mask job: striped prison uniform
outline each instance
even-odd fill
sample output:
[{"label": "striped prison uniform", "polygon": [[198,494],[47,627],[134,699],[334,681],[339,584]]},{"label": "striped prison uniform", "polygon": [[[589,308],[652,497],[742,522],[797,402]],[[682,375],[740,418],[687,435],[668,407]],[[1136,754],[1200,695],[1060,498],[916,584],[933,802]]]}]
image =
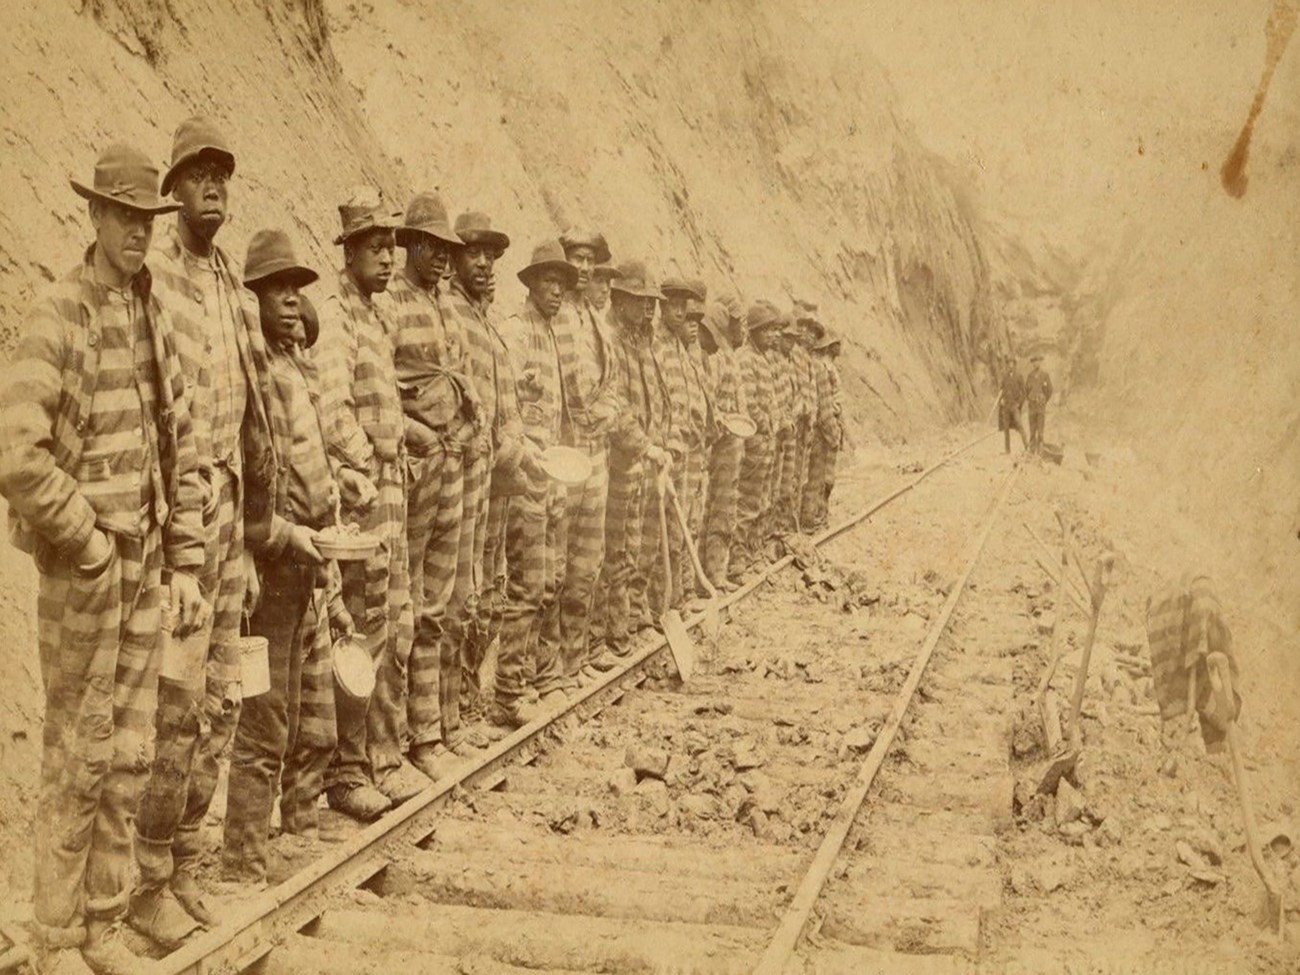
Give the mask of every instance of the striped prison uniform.
[{"label": "striped prison uniform", "polygon": [[808,527],[802,524],[802,503],[808,479],[813,428],[817,413],[818,396],[816,379],[812,357],[805,346],[797,342],[790,351],[799,403],[796,413],[798,418],[796,426],[796,456],[794,473],[789,495],[790,517],[798,528],[804,531]]},{"label": "striped prison uniform", "polygon": [[[650,625],[667,607],[663,583],[664,577],[659,496],[659,467],[652,462],[642,466],[642,521],[639,553],[630,588],[631,613],[634,625],[641,629]],[[656,341],[652,335],[638,340],[639,363],[638,367],[649,405],[649,420],[648,431],[653,441],[673,454],[673,468],[679,467],[686,452],[681,436],[680,418],[674,415],[671,394],[662,363],[656,353]]]},{"label": "striped prison uniform", "polygon": [[618,654],[628,653],[632,619],[631,590],[641,549],[644,468],[654,466],[645,460],[646,449],[656,441],[652,429],[655,401],[651,398],[652,366],[647,360],[645,343],[615,321],[612,310],[607,315],[608,330],[614,337],[610,345],[612,374],[618,390],[621,408],[609,432],[609,483],[605,525],[606,553],[594,603],[599,620],[596,626],[610,650]]},{"label": "striped prison uniform", "polygon": [[269,437],[265,392],[266,353],[256,310],[250,308],[240,269],[222,249],[214,247],[207,258],[186,251],[174,223],[162,241],[153,265],[155,288],[172,313],[180,360],[191,395],[191,410],[201,470],[206,474],[217,505],[207,527],[205,565],[199,582],[213,605],[212,621],[203,636],[208,645],[204,670],[188,681],[159,680],[154,763],[137,820],[136,857],[145,888],[168,884],[175,869],[193,869],[203,851],[198,833],[216,790],[219,758],[233,738],[239,714],[239,659],[237,646],[245,596],[243,439]]},{"label": "striped prison uniform", "polygon": [[742,570],[747,569],[759,557],[764,538],[762,521],[765,497],[773,456],[774,443],[773,418],[773,384],[770,360],[752,344],[747,344],[737,351],[737,359],[750,417],[757,429],[755,434],[744,441],[737,505],[736,532],[731,557],[733,564]]},{"label": "striped prison uniform", "polygon": [[333,665],[334,636],[352,632],[352,622],[343,601],[341,575],[336,564],[328,567],[324,586],[318,574],[302,628],[303,643],[299,653],[294,657],[289,676],[288,722],[288,742],[281,780],[280,812],[282,830],[301,834],[309,831],[318,824],[317,802],[325,787],[325,775],[337,743]]},{"label": "striped prison uniform", "polygon": [[[706,574],[715,586],[726,581],[730,573],[729,558],[731,545],[736,532],[737,492],[745,441],[716,424],[709,452],[709,468],[701,547],[701,560]],[[748,414],[747,403],[737,352],[729,347],[721,347],[705,359],[705,375],[716,414]]]},{"label": "striped prison uniform", "polygon": [[[674,336],[664,333],[656,343],[656,357],[660,363],[671,400],[676,435],[682,444],[683,454],[675,460],[671,473],[676,502],[694,539],[698,538],[703,506],[702,496],[707,469],[706,453],[711,412],[697,346],[685,344]],[[664,504],[668,531],[673,592],[666,594],[667,605],[678,606],[690,594],[696,591],[694,572],[680,524],[672,509],[671,499]]]},{"label": "striped prison uniform", "polygon": [[401,764],[401,746],[406,720],[407,669],[413,631],[406,535],[405,460],[402,448],[403,418],[392,355],[390,311],[372,297],[363,296],[346,272],[340,272],[338,291],[325,299],[320,309],[319,360],[321,381],[321,410],[329,451],[339,466],[360,472],[372,480],[379,494],[369,512],[351,514],[363,531],[382,540],[378,553],[365,561],[350,561],[342,566],[344,600],[356,624],[359,638],[376,662],[376,688],[366,706],[340,696],[336,701],[339,745],[327,779],[327,786],[359,786],[373,779],[376,784]]},{"label": "striped prison uniform", "polygon": [[[524,437],[518,407],[514,369],[508,350],[494,322],[489,303],[471,298],[458,279],[452,281],[442,305],[448,329],[461,337],[467,351],[472,380],[479,397],[481,434],[470,443],[467,455],[462,532],[454,602],[462,603],[468,624],[462,648],[462,678],[465,702],[474,714],[480,710],[484,690],[478,681],[486,652],[497,635],[505,589],[505,529],[508,498],[504,491],[494,497],[494,483],[504,483],[509,472],[516,471],[523,453]],[[503,472],[500,479],[493,477],[498,468]],[[466,533],[473,541],[463,544]]]},{"label": "striped prison uniform", "polygon": [[464,446],[474,435],[475,394],[460,336],[448,331],[436,289],[424,289],[403,268],[393,277],[388,289],[394,308],[393,342],[395,366],[405,412],[408,480],[407,527],[412,599],[416,624],[410,659],[407,717],[410,748],[444,741],[453,745],[463,734],[460,729],[461,636],[463,631],[463,601],[453,610],[462,543],[473,545],[473,527],[464,533]]},{"label": "striped prison uniform", "polygon": [[833,477],[835,460],[841,437],[836,387],[833,380],[833,364],[829,358],[814,357],[812,361],[817,388],[817,411],[810,438],[808,477],[801,501],[801,524],[806,531],[824,526],[827,519],[827,502]]},{"label": "striped prison uniform", "polygon": [[1188,721],[1189,689],[1195,676],[1195,700],[1190,702],[1195,711],[1207,753],[1222,752],[1227,721],[1236,718],[1241,703],[1239,695],[1231,703],[1232,715],[1222,714],[1212,690],[1206,658],[1211,653],[1223,653],[1228,659],[1230,671],[1235,681],[1237,670],[1230,632],[1223,617],[1223,611],[1207,577],[1189,575],[1176,584],[1167,586],[1148,599],[1146,610],[1146,625],[1151,657],[1154,690],[1163,722]]},{"label": "striped prison uniform", "polygon": [[567,549],[558,602],[562,667],[566,687],[576,687],[579,670],[590,658],[589,638],[594,595],[605,555],[605,526],[609,483],[608,460],[608,436],[622,406],[612,360],[612,336],[603,317],[581,296],[571,296],[567,314],[558,319],[556,335],[565,382],[566,414],[565,443],[584,452],[591,464],[591,474],[581,483],[566,488]]},{"label": "striped prison uniform", "polygon": [[[149,269],[143,268],[122,291],[95,282],[92,246],[79,266],[50,286],[36,301],[0,387],[0,490],[10,505],[11,540],[34,557],[39,574],[37,635],[45,696],[41,781],[34,822],[35,865],[34,909],[38,939],[51,946],[77,946],[84,938],[84,919],[120,916],[126,906],[132,874],[134,822],[152,758],[157,683],[162,569],[198,573],[204,563],[203,490],[184,380],[169,314],[152,291]],[[97,528],[113,550],[106,566],[89,574],[75,562]]]},{"label": "striped prison uniform", "polygon": [[[512,497],[506,531],[507,582],[502,614],[495,694],[498,704],[511,707],[531,685],[542,695],[561,688],[563,679],[558,643],[558,625],[546,633],[544,625],[554,606],[567,549],[562,536],[565,494],[545,481],[537,481],[522,493]],[[564,393],[554,323],[543,316],[530,298],[523,308],[504,321],[500,330],[513,363],[520,416],[526,437],[540,450],[560,442]]]},{"label": "striped prison uniform", "polygon": [[269,350],[269,410],[276,455],[280,464],[277,491],[261,523],[269,525],[265,533],[250,532],[250,543],[261,585],[261,598],[250,619],[250,633],[267,639],[271,689],[245,702],[233,744],[223,848],[223,870],[231,877],[254,881],[265,879],[267,843],[276,788],[280,782],[291,737],[290,727],[300,700],[304,651],[310,649],[311,637],[304,627],[319,570],[285,548],[290,525],[319,530],[333,521],[333,474],[327,450],[325,428],[318,412],[320,400],[316,366],[294,342]]},{"label": "striped prison uniform", "polygon": [[774,443],[773,458],[765,492],[763,525],[765,536],[793,528],[790,510],[786,504],[789,483],[793,476],[796,420],[795,411],[797,406],[790,358],[774,348],[768,354],[772,373]]}]

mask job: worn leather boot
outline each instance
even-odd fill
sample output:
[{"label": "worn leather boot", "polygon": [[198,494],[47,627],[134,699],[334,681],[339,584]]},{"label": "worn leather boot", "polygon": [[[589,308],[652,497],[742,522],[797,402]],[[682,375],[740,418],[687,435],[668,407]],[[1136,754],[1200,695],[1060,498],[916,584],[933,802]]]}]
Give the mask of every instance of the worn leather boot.
[{"label": "worn leather boot", "polygon": [[131,927],[169,952],[174,950],[202,928],[200,922],[187,911],[169,887],[152,887],[137,889],[131,896],[127,919]]},{"label": "worn leather boot", "polygon": [[123,941],[120,920],[111,921],[87,920],[87,937],[81,949],[83,960],[96,975],[153,975],[158,969],[152,960],[134,954]]},{"label": "worn leather boot", "polygon": [[440,741],[413,747],[409,753],[410,764],[432,782],[438,782],[450,774],[456,762],[455,757]]},{"label": "worn leather boot", "polygon": [[429,777],[405,760],[400,765],[384,774],[376,783],[376,788],[389,799],[393,806],[399,805],[418,795],[432,784]]},{"label": "worn leather boot", "polygon": [[392,801],[385,795],[373,786],[367,785],[337,785],[327,789],[326,794],[329,807],[362,822],[369,822],[377,819],[392,808]]}]

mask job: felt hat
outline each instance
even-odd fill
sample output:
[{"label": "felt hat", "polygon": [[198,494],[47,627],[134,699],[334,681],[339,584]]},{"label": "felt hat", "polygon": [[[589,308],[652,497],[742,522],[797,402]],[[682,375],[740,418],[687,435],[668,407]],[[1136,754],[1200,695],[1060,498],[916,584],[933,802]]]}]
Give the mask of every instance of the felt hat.
[{"label": "felt hat", "polygon": [[708,302],[704,310],[701,322],[704,328],[712,338],[715,345],[721,349],[730,348],[730,342],[726,334],[729,321],[729,314],[726,307],[721,301]]},{"label": "felt hat", "polygon": [[209,156],[224,164],[231,175],[235,169],[235,157],[227,141],[212,119],[204,116],[194,116],[182,121],[174,133],[171,164],[162,180],[161,192],[165,195],[170,193],[181,168],[187,163],[204,156]]},{"label": "felt hat", "polygon": [[610,263],[599,263],[593,267],[591,274],[594,279],[600,279],[611,280],[618,275],[618,269]]},{"label": "felt hat", "polygon": [[662,294],[650,278],[645,263],[631,259],[618,265],[616,275],[611,285],[611,290],[636,297],[661,299]]},{"label": "felt hat", "polygon": [[817,343],[814,348],[819,351],[826,350],[841,344],[841,338],[827,331]]},{"label": "felt hat", "polygon": [[664,279],[660,286],[660,291],[666,296],[673,294],[678,294],[697,299],[703,300],[705,294],[696,290],[695,283],[679,276],[671,276]]},{"label": "felt hat", "polygon": [[536,274],[549,270],[558,270],[566,276],[566,286],[571,287],[577,283],[579,273],[577,268],[566,259],[563,246],[559,240],[551,239],[535,247],[529,264],[517,273],[517,277],[527,287]]},{"label": "felt hat", "polygon": [[409,247],[416,243],[421,235],[427,235],[451,244],[461,244],[462,240],[450,227],[446,209],[439,196],[432,192],[424,192],[414,196],[408,205],[403,222],[396,230],[396,243],[403,247]]},{"label": "felt hat", "polygon": [[164,200],[159,194],[159,170],[140,150],[122,143],[115,143],[104,150],[95,165],[93,179],[90,186],[70,179],[71,188],[84,199],[114,203],[136,211],[153,214],[170,213],[180,209],[180,204]]},{"label": "felt hat", "polygon": [[264,229],[256,232],[250,240],[244,265],[243,283],[247,287],[255,289],[257,284],[274,277],[283,277],[299,287],[303,287],[318,280],[318,273],[297,262],[290,239],[284,231],[276,229]]},{"label": "felt hat", "polygon": [[595,264],[607,264],[611,259],[611,253],[605,238],[601,233],[589,228],[571,227],[560,236],[559,240],[566,254],[574,247],[590,247],[594,252]]},{"label": "felt hat", "polygon": [[510,245],[510,238],[504,233],[492,228],[490,219],[486,214],[476,211],[459,214],[454,225],[454,233],[464,245],[485,244],[496,248],[498,258]]},{"label": "felt hat", "polygon": [[760,301],[751,305],[746,314],[746,327],[750,333],[768,328],[779,329],[782,323],[782,317],[777,308],[768,302]]},{"label": "felt hat", "polygon": [[347,200],[338,206],[342,228],[340,233],[334,240],[334,245],[342,245],[351,237],[374,229],[395,230],[401,225],[402,215],[389,210],[379,191],[369,186],[356,188]]}]

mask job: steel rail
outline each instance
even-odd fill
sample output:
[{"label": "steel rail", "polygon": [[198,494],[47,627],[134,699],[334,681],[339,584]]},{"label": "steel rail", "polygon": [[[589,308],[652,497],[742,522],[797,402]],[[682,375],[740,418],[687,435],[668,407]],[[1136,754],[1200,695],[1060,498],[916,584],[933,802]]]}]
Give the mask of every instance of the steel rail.
[{"label": "steel rail", "polygon": [[[604,675],[557,710],[542,716],[493,745],[482,756],[362,829],[338,847],[277,886],[253,896],[239,906],[232,917],[157,961],[153,970],[162,975],[210,975],[241,971],[256,963],[290,935],[307,926],[323,913],[327,896],[362,885],[389,866],[388,849],[416,844],[435,832],[437,814],[459,787],[490,787],[501,780],[505,765],[531,760],[549,729],[570,715],[589,717],[646,679],[647,664],[666,653],[667,641],[660,634],[651,644],[634,653],[623,667]],[[816,547],[844,533],[908,492],[963,453],[992,437],[995,433],[985,433],[946,454],[903,485],[852,516],[814,536],[811,543]],[[720,611],[739,602],[794,561],[790,554],[771,563],[751,581],[715,602]],[[698,628],[707,614],[698,611],[685,619],[688,629]]]},{"label": "steel rail", "polygon": [[1018,462],[1006,475],[994,496],[970,546],[970,552],[960,576],[949,592],[940,612],[915,657],[907,679],[898,693],[893,708],[871,747],[854,784],[836,815],[755,971],[755,975],[780,975],[795,951],[836,860],[887,755],[938,643],[979,560],[1003,502],[1021,468]]}]

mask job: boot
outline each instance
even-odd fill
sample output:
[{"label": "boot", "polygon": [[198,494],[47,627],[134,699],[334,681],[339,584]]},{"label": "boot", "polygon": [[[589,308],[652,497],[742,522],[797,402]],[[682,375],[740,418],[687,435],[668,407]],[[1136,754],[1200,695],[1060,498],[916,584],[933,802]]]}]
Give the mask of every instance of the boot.
[{"label": "boot", "polygon": [[523,698],[507,704],[496,701],[491,711],[490,718],[491,724],[511,729],[517,729],[533,722],[541,715],[537,707]]},{"label": "boot", "polygon": [[327,801],[330,808],[363,822],[370,822],[377,819],[392,808],[392,801],[383,793],[369,784],[362,785],[335,785],[326,790]]},{"label": "boot", "polygon": [[192,935],[202,929],[200,922],[187,911],[169,887],[150,887],[138,889],[131,895],[127,919],[131,927],[169,952],[179,947]]},{"label": "boot", "polygon": [[32,967],[36,975],[93,975],[93,971],[86,963],[79,948],[71,947],[41,947],[34,950]]},{"label": "boot", "polygon": [[451,774],[456,764],[456,757],[440,742],[415,746],[409,753],[410,764],[432,782],[438,782]]},{"label": "boot", "polygon": [[376,788],[389,799],[394,806],[399,805],[420,794],[432,784],[430,778],[407,762],[403,760],[400,765],[383,774],[376,784]]},{"label": "boot", "polygon": [[564,690],[560,688],[555,688],[540,696],[540,706],[548,710],[560,707],[568,702],[568,696]]},{"label": "boot", "polygon": [[179,865],[174,871],[170,884],[172,892],[185,911],[207,929],[215,926],[215,920],[205,902],[203,893],[192,870]]},{"label": "boot", "polygon": [[87,920],[87,937],[81,950],[83,960],[96,975],[153,975],[158,969],[152,960],[134,954],[123,941],[120,920],[113,920]]}]

